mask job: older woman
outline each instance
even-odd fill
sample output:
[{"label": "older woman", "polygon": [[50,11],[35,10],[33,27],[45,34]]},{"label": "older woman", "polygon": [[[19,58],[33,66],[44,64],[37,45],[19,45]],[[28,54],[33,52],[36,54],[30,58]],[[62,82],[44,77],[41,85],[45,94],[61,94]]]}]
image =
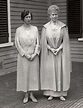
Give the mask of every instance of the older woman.
[{"label": "older woman", "polygon": [[39,36],[38,29],[37,27],[30,24],[31,21],[33,17],[32,18],[32,13],[27,10],[24,10],[21,14],[21,18],[23,22],[23,25],[21,26],[16,29],[15,42],[16,47],[18,51],[18,55],[17,68],[17,91],[21,91],[25,92],[25,96],[23,100],[24,103],[28,102],[29,97],[30,95],[30,99],[34,102],[37,102],[37,100],[33,95],[33,91],[35,91],[39,90],[39,56],[38,58],[39,52]]},{"label": "older woman", "polygon": [[40,71],[41,79],[41,89],[44,90],[44,95],[49,96],[48,99],[49,100],[53,99],[53,97],[60,97],[60,100],[65,100],[64,96],[67,96],[67,92],[70,86],[70,76],[71,68],[70,53],[69,38],[68,34],[67,27],[65,24],[58,20],[59,12],[59,7],[56,5],[51,5],[48,9],[48,13],[51,20],[43,26],[41,42],[41,48],[42,46],[41,55],[41,67]]}]

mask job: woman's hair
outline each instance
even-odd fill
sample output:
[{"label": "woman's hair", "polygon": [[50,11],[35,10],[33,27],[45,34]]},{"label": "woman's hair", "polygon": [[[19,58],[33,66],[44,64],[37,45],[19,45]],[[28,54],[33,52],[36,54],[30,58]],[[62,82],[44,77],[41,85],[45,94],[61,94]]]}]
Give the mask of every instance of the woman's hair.
[{"label": "woman's hair", "polygon": [[53,11],[57,11],[59,14],[59,10],[60,11],[58,6],[56,5],[51,5],[48,9],[48,14],[51,15],[49,14]]},{"label": "woman's hair", "polygon": [[21,20],[24,20],[25,16],[29,14],[30,12],[31,16],[31,21],[33,18],[33,17],[32,13],[28,10],[23,10],[21,14]]}]

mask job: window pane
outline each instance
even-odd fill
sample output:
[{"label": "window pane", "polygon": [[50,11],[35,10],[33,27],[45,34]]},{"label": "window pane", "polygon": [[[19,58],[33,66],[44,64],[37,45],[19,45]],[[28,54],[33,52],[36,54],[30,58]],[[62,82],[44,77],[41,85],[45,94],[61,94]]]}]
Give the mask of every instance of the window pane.
[{"label": "window pane", "polygon": [[81,6],[80,8],[81,4],[81,0],[68,0],[67,5],[67,9],[68,13],[67,16],[68,20],[67,18],[68,23],[68,27],[70,36],[72,38],[81,37]]},{"label": "window pane", "polygon": [[0,43],[7,43],[8,41],[8,21],[7,16],[8,18],[7,13],[7,0],[0,0]]}]

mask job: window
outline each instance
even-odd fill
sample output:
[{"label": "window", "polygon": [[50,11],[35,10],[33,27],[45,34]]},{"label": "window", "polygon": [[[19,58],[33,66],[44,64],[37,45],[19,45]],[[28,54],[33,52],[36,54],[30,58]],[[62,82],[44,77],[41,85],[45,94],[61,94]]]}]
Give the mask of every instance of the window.
[{"label": "window", "polygon": [[82,6],[81,7],[82,2],[81,4],[82,0],[68,0],[67,3],[67,20],[68,28],[70,36],[70,38],[75,38],[82,37],[82,14],[81,10]]},{"label": "window", "polygon": [[11,34],[10,21],[10,0],[0,0],[0,47],[7,46],[9,46],[10,43],[12,46],[11,38]]}]

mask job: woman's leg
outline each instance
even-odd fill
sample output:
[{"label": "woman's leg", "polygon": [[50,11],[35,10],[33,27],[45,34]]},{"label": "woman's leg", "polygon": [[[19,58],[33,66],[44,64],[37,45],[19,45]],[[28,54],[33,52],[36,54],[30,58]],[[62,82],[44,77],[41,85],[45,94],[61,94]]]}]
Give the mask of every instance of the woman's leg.
[{"label": "woman's leg", "polygon": [[51,90],[46,90],[48,91],[44,91],[44,95],[46,96],[50,96],[48,98],[48,100],[52,100],[54,96],[55,97],[59,97],[61,99],[59,100],[65,101],[64,95],[65,96],[67,96],[67,91],[59,91],[59,92]]},{"label": "woman's leg", "polygon": [[53,98],[53,96],[49,96],[48,99],[48,100],[52,100]]},{"label": "woman's leg", "polygon": [[26,92],[24,97],[23,102],[24,104],[28,102],[29,94],[30,93]]},{"label": "woman's leg", "polygon": [[66,99],[62,96],[60,96],[60,100],[65,101]]},{"label": "woman's leg", "polygon": [[36,98],[34,97],[33,92],[30,92],[30,99],[34,102],[38,102]]}]

